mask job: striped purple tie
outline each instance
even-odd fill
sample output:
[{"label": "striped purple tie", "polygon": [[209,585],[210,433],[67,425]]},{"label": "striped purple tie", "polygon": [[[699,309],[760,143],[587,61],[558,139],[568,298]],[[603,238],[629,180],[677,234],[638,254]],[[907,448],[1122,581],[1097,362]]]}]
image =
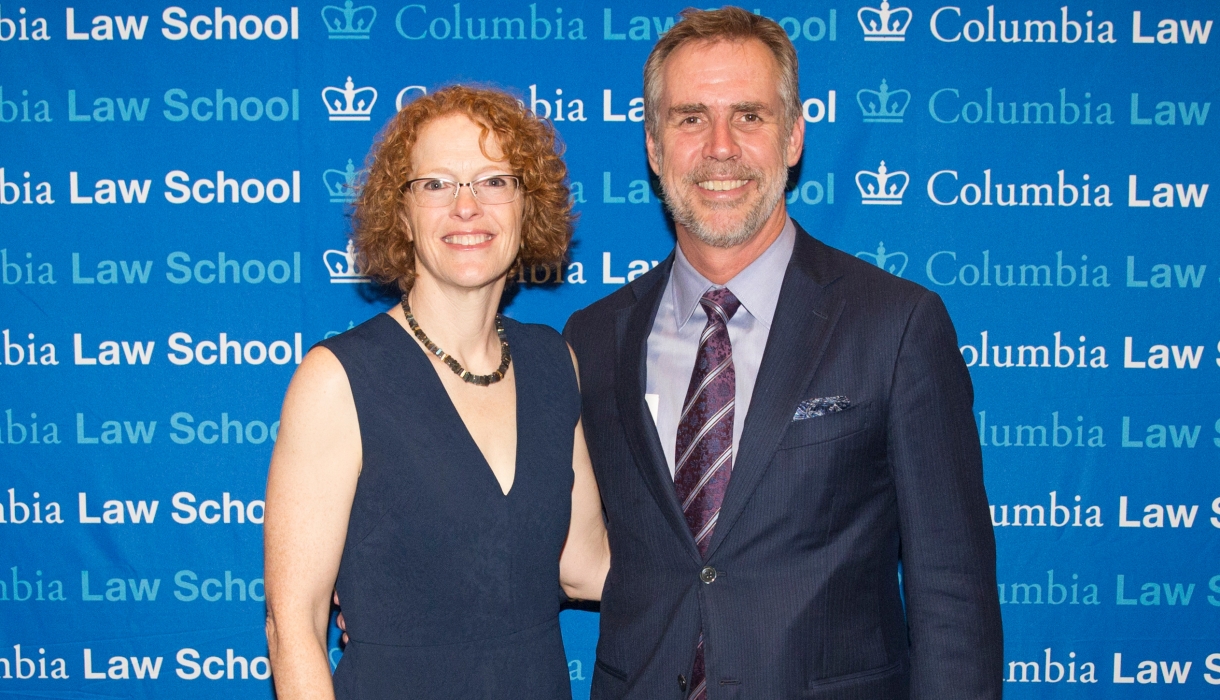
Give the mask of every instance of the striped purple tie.
[{"label": "striped purple tie", "polygon": [[[732,446],[736,388],[731,343],[726,325],[740,307],[740,301],[726,288],[709,290],[699,301],[709,319],[700,338],[699,349],[678,426],[675,456],[675,488],[688,525],[702,554],[706,555],[733,467]],[[704,700],[707,696],[702,633],[697,645],[688,698],[692,700]]]}]

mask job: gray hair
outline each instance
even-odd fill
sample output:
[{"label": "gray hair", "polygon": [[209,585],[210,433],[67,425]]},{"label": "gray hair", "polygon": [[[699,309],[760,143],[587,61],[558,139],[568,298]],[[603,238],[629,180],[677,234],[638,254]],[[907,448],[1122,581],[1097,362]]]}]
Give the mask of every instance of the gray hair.
[{"label": "gray hair", "polygon": [[672,52],[686,44],[701,41],[709,42],[758,40],[766,46],[776,61],[780,76],[778,89],[784,108],[785,129],[789,131],[801,116],[797,53],[785,30],[774,21],[737,7],[727,6],[718,10],[685,9],[680,14],[681,18],[654,46],[644,66],[644,92],[645,126],[654,140],[659,140],[661,117],[659,113],[663,82],[664,64]]}]

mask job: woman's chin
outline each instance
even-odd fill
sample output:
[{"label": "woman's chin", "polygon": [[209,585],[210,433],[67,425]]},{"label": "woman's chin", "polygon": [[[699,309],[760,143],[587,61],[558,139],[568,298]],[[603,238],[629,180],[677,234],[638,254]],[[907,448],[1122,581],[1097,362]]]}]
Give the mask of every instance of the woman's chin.
[{"label": "woman's chin", "polygon": [[497,266],[493,267],[488,265],[463,265],[440,271],[439,275],[434,276],[434,281],[440,286],[471,290],[485,288],[504,281],[509,269],[509,265]]}]

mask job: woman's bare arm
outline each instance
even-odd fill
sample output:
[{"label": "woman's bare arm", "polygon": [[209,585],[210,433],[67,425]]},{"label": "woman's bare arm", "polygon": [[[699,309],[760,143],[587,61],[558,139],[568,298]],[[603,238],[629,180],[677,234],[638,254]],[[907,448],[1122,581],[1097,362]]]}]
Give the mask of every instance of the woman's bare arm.
[{"label": "woman's bare arm", "polygon": [[[603,586],[610,564],[610,554],[601,501],[584,435],[582,422],[578,421],[575,431],[573,458],[574,481],[572,493],[571,521],[568,535],[560,560],[560,582],[566,595],[573,599],[600,600]],[[572,363],[576,367],[576,358],[572,352]]]},{"label": "woman's bare arm", "polygon": [[267,609],[266,630],[277,695],[280,700],[333,699],[333,693],[326,639],[332,590],[335,584],[361,464],[361,444],[356,409],[346,374],[338,359],[327,349],[315,349],[306,356],[289,386],[281,413],[281,423],[268,477],[264,531],[266,603]]}]

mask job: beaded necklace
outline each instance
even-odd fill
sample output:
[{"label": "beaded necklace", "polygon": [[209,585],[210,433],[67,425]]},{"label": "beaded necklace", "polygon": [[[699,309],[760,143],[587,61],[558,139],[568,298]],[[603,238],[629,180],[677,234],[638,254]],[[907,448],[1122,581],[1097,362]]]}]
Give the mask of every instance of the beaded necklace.
[{"label": "beaded necklace", "polygon": [[418,324],[410,309],[407,295],[403,294],[401,305],[409,326],[414,334],[426,348],[430,352],[436,356],[464,381],[480,386],[487,386],[503,379],[506,374],[511,362],[511,356],[508,342],[500,313],[495,316],[495,328],[501,347],[501,362],[499,368],[489,375],[475,375],[468,371],[454,358],[434,343],[424,332]]}]

